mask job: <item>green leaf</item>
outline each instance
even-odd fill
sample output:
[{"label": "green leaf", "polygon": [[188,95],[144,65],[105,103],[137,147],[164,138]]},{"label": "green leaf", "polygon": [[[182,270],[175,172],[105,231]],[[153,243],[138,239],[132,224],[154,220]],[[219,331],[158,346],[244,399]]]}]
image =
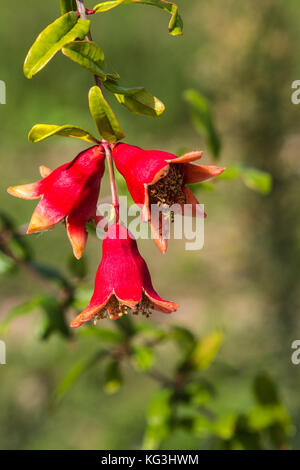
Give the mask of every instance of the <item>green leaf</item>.
[{"label": "green leaf", "polygon": [[264,195],[268,194],[272,188],[272,176],[268,173],[264,171],[239,163],[228,166],[224,172],[216,178],[223,180],[233,180],[240,177],[246,186],[253,190],[258,192]]},{"label": "green leaf", "polygon": [[183,22],[178,12],[178,6],[174,3],[163,0],[115,0],[113,1],[105,1],[98,4],[93,8],[97,14],[99,12],[104,12],[109,10],[122,4],[124,5],[129,4],[143,4],[157,7],[171,14],[171,19],[169,23],[169,34],[173,36],[183,35]]},{"label": "green leaf", "polygon": [[154,118],[160,117],[163,112],[164,112],[165,108],[164,104],[157,98],[149,93],[146,89],[142,87],[136,88],[126,88],[122,87],[117,84],[110,81],[105,81],[104,85],[108,90],[114,94],[120,104],[124,105],[128,110],[135,114],[143,115],[147,115]]},{"label": "green leaf", "polygon": [[62,49],[64,45],[78,38],[83,39],[87,34],[89,32],[90,24],[89,20],[78,19],[77,13],[72,11],[62,16],[49,25],[46,29],[41,32],[29,51],[25,60],[24,67],[24,73],[27,78],[31,78],[46,66],[46,65],[58,51]]},{"label": "green leaf", "polygon": [[191,353],[194,349],[196,345],[196,339],[193,333],[189,330],[183,327],[179,326],[173,326],[170,333],[170,339],[174,340],[184,352],[186,354],[187,354]]},{"label": "green leaf", "polygon": [[198,343],[195,348],[190,358],[190,361],[197,370],[203,370],[207,369],[215,358],[218,353],[220,348],[223,343],[224,339],[224,335],[222,331],[216,331],[211,334],[207,336]]},{"label": "green leaf", "polygon": [[68,391],[83,374],[85,372],[92,366],[93,366],[100,357],[105,355],[107,353],[104,351],[100,351],[85,358],[81,359],[81,360],[74,364],[64,377],[60,383],[55,390],[52,396],[51,403],[53,405],[57,405]]},{"label": "green leaf", "polygon": [[89,105],[91,114],[95,122],[99,132],[102,137],[109,142],[114,142],[121,139],[125,137],[117,120],[112,110],[102,94],[102,92],[98,86],[95,86],[90,89],[89,96]]},{"label": "green leaf", "polygon": [[109,74],[104,72],[104,54],[102,50],[96,43],[89,41],[76,41],[68,43],[64,46],[62,50],[63,54],[69,58],[76,63],[80,65],[93,74],[98,76],[103,81],[107,80],[108,78],[113,79],[118,79],[120,75],[116,74]]},{"label": "green leaf", "polygon": [[257,402],[262,405],[276,405],[280,403],[279,395],[278,392],[277,387],[275,383],[271,377],[266,373],[260,373],[255,377],[254,382],[254,392]]},{"label": "green leaf", "polygon": [[75,11],[77,10],[76,1],[74,0],[60,0],[60,5],[61,13],[62,15],[70,11]]},{"label": "green leaf", "polygon": [[288,428],[290,424],[290,420],[288,415],[286,411],[283,406],[279,404],[280,405],[270,405],[266,406],[258,405],[253,409],[251,411],[249,415],[249,427],[255,431],[259,431],[269,427],[276,423],[280,424]]},{"label": "green leaf", "polygon": [[113,394],[117,392],[120,388],[123,382],[119,361],[113,360],[108,363],[105,373],[105,378],[104,391],[108,394]]},{"label": "green leaf", "polygon": [[220,418],[212,424],[212,432],[222,439],[227,440],[231,439],[234,435],[237,418],[237,415],[232,413],[233,414],[226,415]]},{"label": "green leaf", "polygon": [[212,424],[210,420],[206,417],[202,415],[199,415],[194,418],[192,422],[192,427],[190,424],[189,427],[192,430],[193,434],[199,437],[203,438],[208,435],[207,434],[211,432],[212,426]]},{"label": "green leaf", "polygon": [[135,366],[138,371],[147,371],[151,369],[154,363],[155,359],[154,350],[149,347],[141,345],[135,345],[132,349],[132,354],[133,362]]},{"label": "green leaf", "polygon": [[213,120],[210,104],[204,96],[195,90],[190,89],[185,91],[183,96],[185,100],[190,106],[190,111],[192,122],[196,130],[205,140],[212,154],[215,158],[219,157],[221,149],[221,142],[217,131],[214,125]]},{"label": "green leaf", "polygon": [[154,450],[158,448],[162,440],[163,440],[170,434],[171,430],[170,421],[172,416],[171,399],[173,394],[172,390],[166,388],[157,390],[150,403],[147,413],[147,427],[143,444],[143,450]]},{"label": "green leaf", "polygon": [[264,195],[269,194],[272,188],[272,178],[270,174],[266,172],[253,168],[247,168],[243,169],[241,176],[246,186],[253,190],[258,192]]},{"label": "green leaf", "polygon": [[42,340],[46,340],[54,333],[58,333],[65,338],[69,338],[71,336],[71,332],[65,318],[65,312],[61,305],[59,301],[56,297],[49,295],[45,295],[41,297],[40,306],[45,315],[45,317],[39,328],[38,335]]},{"label": "green leaf", "polygon": [[85,141],[91,143],[99,143],[99,141],[87,131],[77,126],[69,125],[63,125],[63,126],[43,124],[37,124],[31,129],[28,135],[28,140],[33,143],[36,143],[55,135],[59,136],[77,138]]},{"label": "green leaf", "polygon": [[105,1],[100,3],[93,8],[93,9],[95,12],[96,13],[105,12],[116,7],[124,2],[124,0],[108,0],[110,1]]},{"label": "green leaf", "polygon": [[206,383],[196,382],[198,383],[191,383],[186,385],[184,391],[190,404],[194,405],[198,408],[206,405],[210,402],[212,398],[214,393],[214,389],[210,384]]}]

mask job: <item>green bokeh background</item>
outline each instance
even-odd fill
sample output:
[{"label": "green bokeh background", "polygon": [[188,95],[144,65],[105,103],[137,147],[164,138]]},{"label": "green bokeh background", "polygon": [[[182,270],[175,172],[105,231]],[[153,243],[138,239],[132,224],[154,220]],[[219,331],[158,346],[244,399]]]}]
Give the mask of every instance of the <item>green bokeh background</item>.
[{"label": "green bokeh background", "polygon": [[[300,368],[291,363],[291,343],[300,336],[299,311],[300,222],[299,211],[299,144],[300,108],[291,103],[291,83],[300,78],[300,9],[298,0],[209,0],[178,0],[184,23],[184,37],[173,38],[167,35],[168,15],[155,8],[137,5],[120,7],[92,18],[93,39],[105,50],[107,70],[119,72],[124,86],[144,86],[166,104],[166,111],[159,120],[132,115],[115,101],[110,101],[125,133],[127,143],[176,152],[181,149],[205,149],[204,163],[214,162],[205,143],[192,127],[182,95],[185,89],[194,88],[209,98],[223,143],[221,166],[242,162],[267,171],[274,177],[273,190],[267,197],[251,191],[239,181],[218,181],[213,191],[199,191],[200,202],[204,203],[208,216],[205,223],[205,247],[200,252],[184,251],[184,241],[172,241],[166,255],[161,257],[152,242],[141,242],[139,246],[149,265],[154,283],[161,295],[180,304],[180,310],[171,317],[155,314],[151,320],[160,324],[181,324],[202,335],[216,328],[224,328],[226,340],[218,360],[206,374],[218,387],[217,407],[223,411],[239,411],[251,406],[253,398],[250,387],[253,376],[262,369],[268,371],[277,382],[294,424],[293,447],[300,448],[300,415],[299,388]],[[156,384],[149,378],[137,374],[129,365],[125,367],[125,385],[116,395],[108,396],[102,391],[103,369],[99,363],[79,381],[56,409],[49,409],[48,402],[54,387],[73,363],[97,346],[90,338],[69,344],[54,335],[47,343],[36,338],[40,315],[33,313],[16,321],[7,334],[7,366],[0,366],[0,449],[128,449],[140,447],[145,425],[144,411]],[[92,82],[90,75],[60,54],[30,82],[22,75],[22,65],[27,51],[37,34],[59,15],[59,0],[29,1],[1,4],[0,79],[7,83],[7,105],[0,105],[1,164],[0,169],[0,205],[21,225],[27,223],[35,203],[12,198],[6,192],[6,186],[33,181],[38,178],[38,166],[42,164],[53,168],[71,159],[86,146],[79,141],[57,138],[35,145],[27,143],[26,134],[35,123],[74,124],[96,132],[88,111],[87,94]],[[62,226],[53,231],[28,237],[38,259],[66,272],[71,250]],[[43,288],[21,271],[0,281],[1,319],[14,307]],[[91,287],[101,252],[99,240],[91,235],[85,256],[90,266],[85,283]],[[199,447],[199,441],[178,431],[164,444],[164,448],[191,449]],[[158,363],[168,372],[176,358],[176,350],[165,347],[160,350]],[[102,188],[101,197],[109,197],[107,181]],[[90,9],[94,3],[86,1]]]}]

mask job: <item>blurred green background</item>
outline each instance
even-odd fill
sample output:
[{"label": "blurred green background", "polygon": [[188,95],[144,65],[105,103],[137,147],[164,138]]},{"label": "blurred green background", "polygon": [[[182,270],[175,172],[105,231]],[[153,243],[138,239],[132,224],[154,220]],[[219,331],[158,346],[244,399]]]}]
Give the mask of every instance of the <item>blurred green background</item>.
[{"label": "blurred green background", "polygon": [[[120,7],[92,18],[93,39],[105,50],[107,70],[119,72],[123,86],[144,86],[166,104],[166,111],[159,120],[132,115],[115,101],[110,101],[126,134],[126,142],[146,148],[157,148],[175,153],[181,149],[204,149],[203,163],[215,163],[208,148],[191,124],[187,105],[183,99],[184,89],[195,88],[210,100],[215,120],[223,145],[220,160],[221,166],[243,163],[270,173],[273,179],[273,189],[267,196],[252,191],[239,180],[219,180],[211,191],[199,188],[198,195],[208,214],[205,224],[205,247],[200,252],[184,251],[184,241],[170,241],[167,255],[161,256],[152,242],[139,242],[139,246],[148,264],[154,285],[162,296],[180,304],[179,312],[167,317],[156,312],[149,321],[165,326],[175,324],[190,328],[201,336],[219,327],[225,331],[225,342],[213,366],[203,374],[217,386],[216,408],[225,413],[240,412],[253,406],[252,379],[260,371],[267,371],[278,384],[283,401],[293,421],[293,447],[300,449],[300,410],[299,391],[300,367],[291,363],[291,343],[300,336],[299,309],[300,254],[299,175],[299,144],[300,108],[291,103],[291,83],[300,78],[300,9],[298,0],[209,0],[177,0],[184,23],[184,37],[172,38],[167,32],[168,15],[153,7],[134,5]],[[49,399],[55,387],[73,363],[97,347],[95,340],[89,337],[67,342],[56,334],[46,342],[36,337],[42,314],[33,312],[13,322],[5,338],[7,346],[7,365],[0,367],[0,449],[127,449],[140,448],[145,426],[145,410],[156,384],[151,378],[136,373],[129,364],[124,364],[125,383],[118,393],[108,396],[103,390],[103,368],[100,361],[77,382],[56,408],[49,408]],[[11,5],[7,2],[1,6],[0,78],[7,84],[7,104],[0,107],[1,157],[1,211],[6,212],[21,226],[28,222],[35,204],[10,197],[6,192],[7,186],[38,180],[38,166],[42,164],[53,168],[71,159],[86,146],[79,141],[57,138],[36,145],[27,143],[26,134],[35,123],[76,124],[96,133],[88,111],[87,94],[92,81],[89,75],[59,53],[44,71],[29,82],[21,73],[24,58],[36,35],[59,15],[59,0],[46,1],[28,0]],[[28,237],[27,241],[39,261],[48,264],[74,278],[68,267],[71,249],[63,228],[59,226],[52,231]],[[14,308],[46,288],[20,269],[12,275],[1,277],[0,290],[1,302],[0,321]],[[91,288],[101,252],[100,240],[90,235],[85,257],[89,268],[83,284]],[[165,449],[191,449],[210,446],[179,430],[162,444]],[[157,362],[168,374],[176,359],[176,351],[164,345],[158,352]],[[102,186],[101,197],[109,197],[107,181]],[[93,7],[93,2],[85,1],[88,8]]]}]

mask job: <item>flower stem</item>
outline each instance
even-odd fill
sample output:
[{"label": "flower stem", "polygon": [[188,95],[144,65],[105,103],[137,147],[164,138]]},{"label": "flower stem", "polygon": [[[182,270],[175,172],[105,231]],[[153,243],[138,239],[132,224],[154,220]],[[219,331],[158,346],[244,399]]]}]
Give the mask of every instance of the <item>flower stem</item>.
[{"label": "flower stem", "polygon": [[[109,172],[111,192],[112,194],[112,204],[115,210],[116,222],[117,224],[119,221],[119,203],[117,191],[117,187],[115,178],[113,162],[111,147],[109,143],[103,140],[102,143],[105,149]],[[83,0],[76,0],[78,11],[81,18],[86,20],[87,18],[85,5]],[[95,82],[97,86],[101,89],[101,82],[98,76],[94,75]],[[89,32],[86,38],[89,41],[93,41],[92,36],[90,32]]]},{"label": "flower stem", "polygon": [[110,183],[112,198],[112,204],[114,208],[115,212],[115,219],[116,217],[115,223],[119,223],[119,203],[117,191],[117,187],[115,178],[113,161],[111,147],[109,143],[107,142],[102,142],[104,146],[105,149],[107,162],[109,171]]},{"label": "flower stem", "polygon": [[[85,8],[83,0],[76,0],[77,8],[81,19],[87,20],[86,8]],[[101,89],[102,89],[101,84],[101,82],[98,76],[96,75],[94,75],[94,79],[97,86]],[[91,33],[89,32],[86,37],[87,40],[91,42],[93,41]]]}]

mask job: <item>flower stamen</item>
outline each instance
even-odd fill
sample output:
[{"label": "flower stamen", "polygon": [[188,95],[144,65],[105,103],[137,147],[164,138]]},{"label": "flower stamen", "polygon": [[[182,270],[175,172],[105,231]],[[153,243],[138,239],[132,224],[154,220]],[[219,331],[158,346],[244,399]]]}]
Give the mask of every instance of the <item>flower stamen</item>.
[{"label": "flower stamen", "polygon": [[154,308],[154,304],[150,301],[148,297],[143,293],[141,300],[137,305],[135,309],[129,307],[123,303],[114,295],[110,299],[108,302],[95,316],[94,325],[98,320],[107,318],[113,320],[121,317],[130,313],[136,315],[141,314],[149,318]]},{"label": "flower stamen", "polygon": [[183,171],[181,165],[177,164],[170,164],[169,172],[166,176],[153,185],[149,186],[149,199],[150,205],[154,204],[166,206],[171,206],[176,203],[180,204],[184,204],[186,201],[186,197],[184,191],[184,178]]}]

